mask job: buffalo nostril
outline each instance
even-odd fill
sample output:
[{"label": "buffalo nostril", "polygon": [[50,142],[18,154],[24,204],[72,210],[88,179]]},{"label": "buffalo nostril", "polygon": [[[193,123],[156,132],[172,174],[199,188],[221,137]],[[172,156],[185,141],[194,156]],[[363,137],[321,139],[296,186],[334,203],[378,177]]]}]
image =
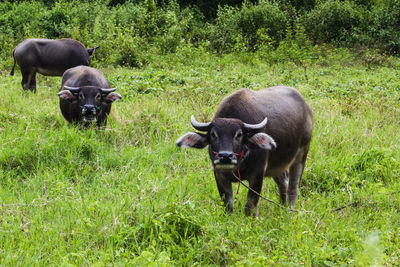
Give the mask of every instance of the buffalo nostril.
[{"label": "buffalo nostril", "polygon": [[96,114],[96,109],[94,105],[85,105],[82,110],[82,114],[85,115]]},{"label": "buffalo nostril", "polygon": [[218,153],[218,156],[221,158],[229,158],[233,155],[230,153],[224,152],[220,153],[222,152]]},{"label": "buffalo nostril", "polygon": [[232,153],[228,152],[219,152],[218,154],[218,158],[219,158],[221,163],[232,163],[230,162],[234,159],[234,155]]}]

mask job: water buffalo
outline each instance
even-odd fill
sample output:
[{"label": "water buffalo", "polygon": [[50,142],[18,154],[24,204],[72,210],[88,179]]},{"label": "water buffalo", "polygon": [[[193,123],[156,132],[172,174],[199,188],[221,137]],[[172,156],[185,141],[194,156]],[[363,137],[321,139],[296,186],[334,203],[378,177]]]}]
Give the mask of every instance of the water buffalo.
[{"label": "water buffalo", "polygon": [[107,115],[110,113],[112,101],[113,102],[122,98],[119,94],[114,92],[117,88],[110,88],[109,83],[102,73],[97,69],[85,66],[79,66],[67,70],[63,75],[61,89],[58,94],[60,98],[60,107],[63,117],[70,123],[79,123],[86,127],[90,126],[92,122],[96,122],[97,126],[106,125],[107,119]]},{"label": "water buffalo", "polygon": [[[305,101],[300,93],[295,89],[282,86],[277,86],[257,91],[242,89],[225,98],[220,105],[212,122],[200,123],[191,116],[191,123],[194,128],[205,133],[189,132],[179,138],[176,142],[179,147],[186,147],[203,148],[209,145],[209,156],[211,160],[219,193],[228,211],[233,212],[232,182],[237,182],[236,176],[248,181],[251,188],[260,194],[264,176],[272,176],[278,187],[282,204],[286,204],[287,198],[291,207],[295,205],[297,199],[299,183],[303,172],[311,140],[313,125],[313,117],[311,108]],[[259,196],[249,190],[245,207],[245,214],[257,216]]]},{"label": "water buffalo", "polygon": [[16,62],[20,67],[22,75],[22,81],[21,83],[24,90],[30,90],[36,92],[36,72],[48,76],[62,76],[65,70],[80,65],[89,65],[91,60],[90,56],[97,47],[86,49],[85,46],[78,41],[70,39],[61,39],[57,40],[43,39],[26,39],[13,50],[14,64],[10,74],[13,75]]}]

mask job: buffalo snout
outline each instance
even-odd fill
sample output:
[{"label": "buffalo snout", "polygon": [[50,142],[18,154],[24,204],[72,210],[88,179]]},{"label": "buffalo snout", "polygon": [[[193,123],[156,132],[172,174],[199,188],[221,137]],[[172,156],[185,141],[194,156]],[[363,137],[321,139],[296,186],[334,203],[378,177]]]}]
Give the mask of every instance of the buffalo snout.
[{"label": "buffalo snout", "polygon": [[93,105],[84,105],[82,109],[82,115],[85,116],[96,115],[96,113],[97,111],[95,106]]},{"label": "buffalo snout", "polygon": [[214,163],[217,164],[236,164],[237,162],[236,157],[232,152],[226,151],[222,151],[218,152],[215,158]]}]

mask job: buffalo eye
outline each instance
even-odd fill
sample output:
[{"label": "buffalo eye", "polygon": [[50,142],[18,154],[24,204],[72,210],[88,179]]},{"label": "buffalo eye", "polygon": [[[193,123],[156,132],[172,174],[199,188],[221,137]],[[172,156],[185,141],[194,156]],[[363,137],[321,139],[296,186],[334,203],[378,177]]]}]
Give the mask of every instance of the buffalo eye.
[{"label": "buffalo eye", "polygon": [[216,132],[215,131],[211,131],[210,135],[212,139],[214,139],[218,138],[218,136]]},{"label": "buffalo eye", "polygon": [[240,130],[236,132],[235,137],[237,139],[239,139],[243,137],[243,132]]},{"label": "buffalo eye", "polygon": [[101,100],[101,94],[97,94],[95,97],[96,100],[99,101]]},{"label": "buffalo eye", "polygon": [[79,94],[79,99],[84,99],[84,95],[81,91]]}]

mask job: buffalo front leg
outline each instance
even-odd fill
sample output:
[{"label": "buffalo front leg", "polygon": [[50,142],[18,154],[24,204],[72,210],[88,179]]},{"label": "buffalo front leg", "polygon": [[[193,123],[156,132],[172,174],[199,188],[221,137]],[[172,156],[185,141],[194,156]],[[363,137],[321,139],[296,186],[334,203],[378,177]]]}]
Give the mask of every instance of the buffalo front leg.
[{"label": "buffalo front leg", "polygon": [[232,185],[231,181],[230,181],[222,174],[218,172],[214,172],[217,185],[220,196],[224,203],[227,212],[233,212],[234,208],[233,202]]},{"label": "buffalo front leg", "polygon": [[281,202],[283,205],[286,204],[287,198],[288,188],[289,178],[288,171],[285,170],[285,171],[278,176],[274,177],[273,178],[278,187],[279,192],[280,196]]},{"label": "buffalo front leg", "polygon": [[248,190],[247,202],[245,205],[244,211],[246,216],[248,216],[252,215],[255,217],[257,217],[259,213],[258,204],[259,200],[259,196],[261,193],[262,186],[263,182],[263,173],[259,173],[261,174],[256,175],[250,179],[249,180],[249,186],[252,190]]}]

